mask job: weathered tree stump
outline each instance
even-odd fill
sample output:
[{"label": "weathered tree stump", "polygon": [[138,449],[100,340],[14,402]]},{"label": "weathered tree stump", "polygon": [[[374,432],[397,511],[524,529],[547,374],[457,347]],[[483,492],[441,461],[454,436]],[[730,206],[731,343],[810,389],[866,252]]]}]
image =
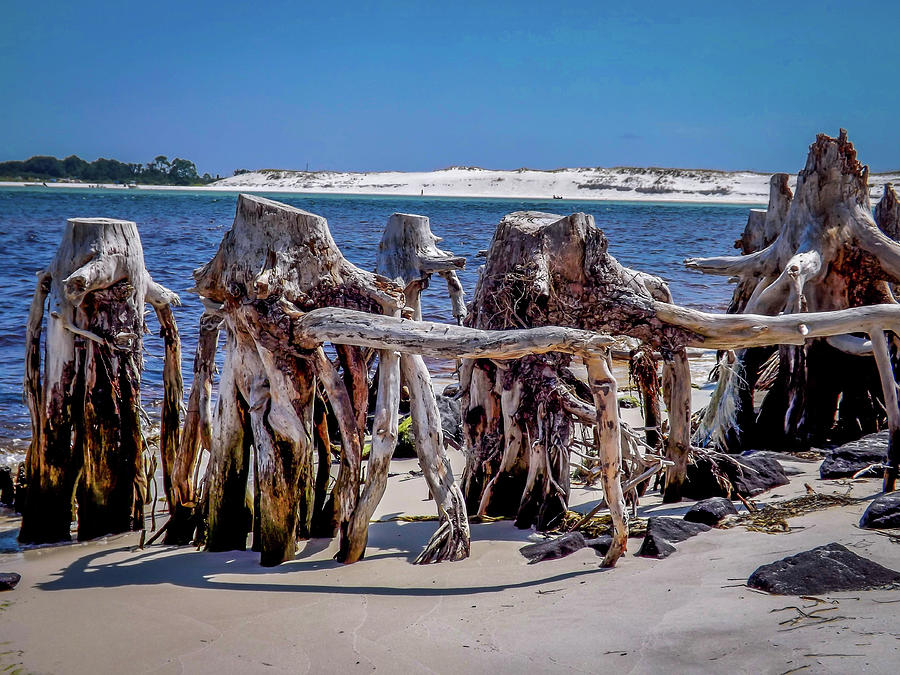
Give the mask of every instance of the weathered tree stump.
[{"label": "weathered tree stump", "polygon": [[[278,327],[267,320],[273,306],[283,300],[302,311],[323,307],[341,307],[378,313],[399,311],[402,295],[396,286],[347,262],[332,239],[324,218],[259,197],[240,195],[233,227],[225,236],[214,259],[194,273],[197,291],[209,302],[220,305],[226,337],[225,361],[211,437],[212,452],[208,474],[209,515],[207,545],[208,550],[243,549],[250,528],[263,565],[276,565],[294,556],[298,531],[308,530],[314,515],[316,500],[314,458],[317,430],[314,415],[317,382],[321,382],[341,427],[342,466],[330,505],[335,512],[325,520],[336,522],[344,540],[353,539],[354,523],[352,516],[358,493],[362,435],[345,385],[319,345],[298,353],[286,347]],[[251,446],[254,452],[255,497],[247,495]],[[302,513],[306,522],[297,522]]]},{"label": "weathered tree stump", "polygon": [[[895,302],[889,284],[900,283],[900,246],[896,242],[898,211],[893,190],[888,187],[878,211],[880,223],[873,220],[868,193],[868,168],[860,164],[844,130],[837,139],[820,134],[810,148],[806,166],[799,174],[794,198],[773,186],[765,232],[778,234],[769,245],[743,256],[686,260],[687,266],[708,273],[737,277],[738,285],[732,311],[773,316],[839,310]],[[757,414],[752,403],[759,372],[774,350],[743,349],[737,353],[732,376],[721,377],[717,392],[699,433],[698,440],[735,446],[819,442],[838,430],[853,430],[857,434],[871,429],[886,410],[891,435],[889,468],[885,471],[885,489],[894,489],[900,457],[900,413],[896,408],[895,378],[885,336],[879,326],[870,331],[860,327],[849,333],[778,349],[778,373]]]},{"label": "weathered tree stump", "polygon": [[[366,348],[414,353],[436,358],[453,358],[502,362],[538,354],[557,353],[574,355],[588,362],[606,358],[605,353],[613,343],[610,337],[577,329],[551,326],[521,330],[487,331],[424,321],[420,322],[343,309],[325,308],[302,312],[289,302],[280,300],[267,307],[267,314],[257,316],[256,324],[288,353],[300,356],[326,342]],[[837,335],[856,330],[875,331],[884,327],[900,331],[900,306],[865,307],[834,312],[774,317],[747,315],[718,316],[655,301],[648,305],[651,320],[667,326],[687,345],[715,349],[732,349],[738,345],[761,346],[776,344],[802,344],[808,336],[812,338]],[[617,420],[608,416],[613,412],[614,383],[594,364],[591,393],[595,406],[568,395],[564,403],[572,416],[600,427],[614,430]],[[601,462],[604,466],[604,487],[612,505],[623,503],[618,496],[629,486],[620,486],[619,460],[613,433],[601,445]],[[624,542],[628,534],[624,515],[614,506],[612,511],[614,539]],[[611,567],[623,549],[615,545],[602,563]],[[641,477],[629,481],[630,486]]]},{"label": "weathered tree stump", "polygon": [[874,209],[874,219],[879,228],[889,237],[895,241],[900,240],[900,202],[892,183],[886,183],[884,187],[883,196]]},{"label": "weathered tree stump", "polygon": [[[430,491],[437,504],[441,525],[416,562],[434,562],[463,559],[469,555],[470,541],[466,508],[462,494],[454,479],[450,463],[445,450],[441,420],[428,370],[422,357],[417,354],[400,354],[400,373],[409,393],[413,433],[419,462]],[[389,220],[380,244],[376,272],[404,286],[405,304],[416,320],[421,320],[421,293],[428,285],[432,274],[439,273],[447,281],[455,318],[462,320],[460,307],[464,308],[463,290],[455,271],[464,268],[465,259],[435,248],[439,238],[432,234],[428,217],[408,214],[393,214]],[[388,465],[374,466],[371,459],[366,492],[371,488],[384,490]],[[392,360],[382,362],[393,364]]]},{"label": "weathered tree stump", "polygon": [[406,306],[412,310],[414,319],[422,320],[420,294],[428,287],[432,274],[438,274],[446,281],[452,305],[452,316],[461,324],[466,312],[463,290],[456,272],[465,267],[465,259],[440,249],[435,245],[442,240],[431,232],[429,218],[419,215],[395,213],[389,219],[379,245],[376,267],[376,272],[405,286]]},{"label": "weathered tree stump", "polygon": [[[687,336],[676,327],[660,322],[655,314],[654,302],[672,300],[663,280],[621,266],[608,252],[607,239],[586,213],[563,216],[522,211],[504,217],[495,233],[466,323],[479,329],[502,329],[557,325],[634,336],[663,353],[667,360],[679,363]],[[480,360],[464,364],[461,374],[464,418],[469,454],[463,485],[469,508],[481,514],[515,516],[518,527],[551,528],[567,508],[569,489],[569,448],[575,424],[571,410],[585,404],[568,385],[570,357],[564,354],[528,357],[506,365]],[[601,466],[615,466],[615,472],[600,472],[611,505],[622,492],[613,476],[621,467],[617,421],[616,430],[600,427]],[[666,451],[683,466],[687,443],[685,423],[676,427]],[[691,385],[685,367],[669,368],[669,383],[679,380],[678,392]],[[595,358],[590,360],[595,373],[590,380],[609,382]],[[670,483],[676,492],[677,475],[672,471]],[[606,393],[594,391],[594,397],[606,401]],[[613,547],[612,561],[620,552]],[[617,413],[614,404],[609,414]]]},{"label": "weathered tree stump", "polygon": [[[176,295],[154,282],[146,270],[138,231],[134,222],[98,218],[69,220],[57,253],[48,270],[41,272],[27,325],[25,395],[32,422],[32,439],[26,457],[28,489],[19,539],[23,542],[39,543],[69,540],[74,498],[78,503],[78,539],[144,528],[143,513],[146,477],[143,472],[140,392],[145,300],[157,310],[166,345],[164,372],[165,391],[160,446],[167,484],[178,439],[181,395],[180,344],[170,307],[179,303]],[[44,303],[49,298],[50,308],[43,365],[40,356]]]}]

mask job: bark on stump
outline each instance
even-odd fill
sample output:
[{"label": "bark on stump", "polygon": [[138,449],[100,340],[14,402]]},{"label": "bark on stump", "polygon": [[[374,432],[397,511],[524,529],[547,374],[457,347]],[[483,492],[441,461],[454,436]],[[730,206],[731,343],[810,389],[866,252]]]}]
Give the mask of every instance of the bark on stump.
[{"label": "bark on stump", "polygon": [[[225,236],[214,259],[194,273],[197,291],[209,302],[219,305],[225,331],[225,361],[211,437],[211,459],[208,471],[209,517],[207,543],[208,550],[244,549],[247,533],[254,529],[254,548],[260,551],[261,565],[276,565],[295,556],[299,513],[312,514],[316,501],[314,459],[317,426],[313,420],[317,382],[321,382],[341,427],[342,461],[332,504],[333,518],[341,529],[342,549],[355,537],[351,515],[357,501],[362,438],[346,388],[319,345],[296,353],[285,345],[279,327],[267,319],[273,307],[284,300],[300,311],[332,306],[378,313],[399,311],[402,295],[398,287],[347,262],[332,239],[325,218],[263,198],[240,195],[233,227]],[[256,496],[248,497],[249,448],[253,448]]]},{"label": "bark on stump", "polygon": [[[139,235],[134,222],[98,218],[69,220],[55,258],[47,270],[41,272],[28,320],[26,339],[25,397],[32,421],[32,438],[26,457],[28,490],[19,539],[27,544],[69,540],[75,498],[78,505],[78,539],[86,539],[110,533],[142,529],[146,479],[143,468],[140,393],[145,300],[156,309],[166,344],[164,371],[165,391],[160,445],[166,482],[170,481],[173,450],[178,442],[181,393],[180,344],[170,306],[178,304],[177,296],[154,282],[146,270]],[[49,297],[45,356],[42,363],[40,351],[44,306]]]},{"label": "bark on stump", "polygon": [[[557,325],[637,337],[670,359],[682,353],[686,333],[657,319],[653,302],[671,302],[671,297],[663,280],[623,267],[608,252],[608,241],[589,215],[578,213],[567,217],[533,212],[520,212],[507,215],[498,226],[477,286],[466,324],[479,329],[502,329]],[[461,371],[464,419],[469,455],[463,481],[468,508],[487,515],[514,515],[518,526],[551,529],[567,508],[569,492],[569,449],[574,422],[570,409],[585,405],[568,386],[570,355],[555,354],[544,356],[530,356],[506,365],[482,360],[465,363]],[[611,504],[618,499],[621,452],[617,423],[615,431],[600,426],[601,466],[616,468],[601,473]],[[666,448],[671,455],[684,454],[684,434]],[[593,366],[592,382],[608,382],[595,359],[587,359]],[[606,391],[593,391],[593,397],[606,401]],[[683,368],[672,372],[681,378]],[[617,408],[608,411],[617,419]]]},{"label": "bark on stump", "polygon": [[211,399],[217,344],[223,319],[220,313],[213,308],[204,310],[199,323],[199,337],[193,365],[193,378],[180,443],[174,460],[171,496],[169,500],[170,519],[164,540],[166,544],[184,545],[192,541],[201,517],[197,478],[202,451],[209,452],[212,446],[211,422],[212,416]]},{"label": "bark on stump", "polygon": [[[326,308],[303,312],[289,302],[282,300],[268,307],[268,314],[257,318],[257,325],[286,351],[300,356],[324,342],[374,349],[415,353],[430,357],[505,362],[539,354],[557,353],[574,355],[588,362],[590,375],[592,361],[606,358],[605,353],[613,343],[610,337],[587,331],[551,326],[521,330],[488,331],[423,321],[419,322],[343,309]],[[716,349],[730,349],[740,345],[802,344],[807,337],[822,337],[854,331],[900,330],[900,306],[865,307],[835,312],[771,317],[744,315],[712,315],[653,300],[650,306],[654,320],[681,334],[685,345]],[[601,364],[594,363],[591,392],[594,406],[566,394],[564,404],[572,416],[596,427],[613,429],[616,424],[613,383],[600,368]],[[622,504],[617,495],[658,470],[655,466],[619,488],[619,464],[612,433],[601,444],[602,458],[609,470],[605,472],[610,505]],[[613,509],[614,537],[624,542],[627,532],[624,515]],[[603,564],[611,566],[622,549],[613,546]],[[390,423],[376,427],[390,429]]]},{"label": "bark on stump", "polygon": [[[773,182],[766,231],[778,235],[765,247],[743,256],[686,260],[687,266],[708,273],[737,277],[738,284],[732,311],[773,316],[838,310],[882,304],[896,304],[889,285],[900,282],[900,246],[893,240],[897,233],[897,206],[892,188],[888,187],[878,211],[879,223],[873,220],[868,193],[868,167],[861,165],[844,129],[837,139],[820,134],[810,148],[805,168],[798,175],[796,196],[792,198]],[[698,440],[736,448],[774,443],[816,444],[836,432],[854,430],[856,435],[877,423],[887,402],[887,420],[891,433],[889,466],[885,472],[884,489],[894,489],[900,456],[900,413],[896,409],[894,366],[883,333],[879,326],[778,349],[778,371],[757,415],[752,403],[759,373],[774,350],[740,350],[730,371],[720,380],[714,400],[698,433]]]}]

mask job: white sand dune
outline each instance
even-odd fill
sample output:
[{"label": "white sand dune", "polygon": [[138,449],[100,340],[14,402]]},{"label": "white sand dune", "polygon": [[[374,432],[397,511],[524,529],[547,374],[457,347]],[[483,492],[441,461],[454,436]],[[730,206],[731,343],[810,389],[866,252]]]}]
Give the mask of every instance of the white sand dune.
[{"label": "white sand dune", "polygon": [[[472,167],[452,167],[432,172],[387,172],[365,173],[339,172],[310,172],[268,169],[247,173],[217,181],[211,187],[218,188],[346,194],[419,195],[434,196],[550,199],[554,196],[570,199],[744,203],[767,203],[770,174],[751,172],[730,172],[696,169],[634,168],[571,168],[548,171],[521,169],[510,171],[490,170]],[[870,175],[873,198],[880,197],[884,183],[900,179],[900,173]]]},{"label": "white sand dune", "polygon": [[[472,167],[453,167],[429,172],[346,172],[320,171],[312,172],[276,169],[265,169],[223,179],[207,186],[137,186],[138,190],[238,191],[297,193],[486,198],[550,199],[556,196],[566,199],[662,202],[765,204],[768,200],[770,174],[746,171],[732,172],[702,169],[634,168],[571,168],[552,170],[519,169],[515,170],[491,170]],[[900,182],[900,172],[869,175],[870,194],[873,200],[880,199],[885,182]],[[79,183],[47,183],[48,188],[93,188],[128,189],[122,185],[94,185]],[[21,183],[0,182],[0,186],[25,185]],[[796,179],[794,173],[790,183],[794,188]]]}]

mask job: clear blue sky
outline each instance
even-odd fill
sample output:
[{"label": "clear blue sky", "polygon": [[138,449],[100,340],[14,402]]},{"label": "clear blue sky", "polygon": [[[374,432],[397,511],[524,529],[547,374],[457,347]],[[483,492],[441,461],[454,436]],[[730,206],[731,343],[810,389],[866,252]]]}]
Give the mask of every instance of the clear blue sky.
[{"label": "clear blue sky", "polygon": [[497,168],[638,165],[797,171],[816,132],[848,128],[862,158],[874,171],[900,168],[900,2],[580,2],[308,2],[75,1],[7,2],[0,16],[0,161],[37,154],[103,156],[144,163],[159,154],[192,158],[200,170],[229,175],[234,168],[305,168],[348,170],[425,170],[460,164]]}]

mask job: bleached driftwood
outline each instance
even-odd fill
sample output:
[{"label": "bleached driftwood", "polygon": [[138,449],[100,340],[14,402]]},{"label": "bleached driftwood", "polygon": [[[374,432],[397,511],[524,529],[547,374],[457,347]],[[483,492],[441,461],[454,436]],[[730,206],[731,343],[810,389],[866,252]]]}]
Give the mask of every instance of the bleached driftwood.
[{"label": "bleached driftwood", "polygon": [[[257,196],[240,195],[233,227],[225,236],[214,259],[194,273],[197,292],[207,300],[221,305],[226,335],[225,360],[213,430],[209,480],[209,519],[207,547],[212,550],[244,548],[247,532],[252,526],[254,548],[260,551],[262,565],[275,565],[294,556],[297,534],[309,532],[314,517],[316,474],[313,460],[318,427],[314,422],[317,377],[332,389],[332,405],[350,398],[333,395],[336,388],[345,386],[324,367],[318,344],[299,354],[286,349],[277,326],[266,324],[266,318],[279,302],[287,302],[302,311],[331,305],[377,313],[400,311],[402,291],[387,280],[361,270],[346,261],[330,235],[325,218]],[[361,434],[354,421],[353,429],[343,429],[341,473],[337,480],[338,496],[327,503],[334,511],[323,520],[335,522],[342,535],[342,551],[349,549],[348,538],[355,532],[351,511],[356,508]],[[251,445],[254,451],[255,484],[251,524],[247,482]],[[357,420],[355,414],[342,414],[339,419]],[[345,474],[356,471],[356,478]]]},{"label": "bleached driftwood", "polygon": [[396,213],[390,216],[379,245],[376,267],[377,273],[404,285],[408,307],[414,311],[413,319],[422,319],[420,302],[411,302],[412,297],[417,300],[422,291],[427,288],[432,274],[438,274],[446,281],[452,305],[452,314],[459,324],[466,314],[463,290],[456,273],[465,267],[465,258],[440,249],[435,245],[442,240],[432,233],[428,217],[419,215]]},{"label": "bleached driftwood", "polygon": [[886,183],[884,187],[882,199],[879,201],[874,210],[874,219],[879,228],[886,236],[895,241],[900,240],[900,202],[892,183]]},{"label": "bleached driftwood", "polygon": [[359,312],[345,311],[328,308],[299,313],[286,303],[281,309],[299,320],[295,325],[295,338],[307,346],[323,342],[333,342],[361,347],[401,349],[433,358],[451,359],[455,358],[512,359],[534,354],[559,352],[577,355],[591,354],[613,344],[611,337],[583,330],[553,326],[524,330],[480,330],[426,321],[415,321],[388,316],[376,318]]},{"label": "bleached driftwood", "polygon": [[609,355],[605,354],[584,360],[588,373],[588,378],[597,414],[597,426],[599,433],[600,478],[613,525],[612,532],[613,538],[602,564],[609,567],[613,566],[626,549],[628,532],[627,515],[621,481],[621,464],[622,458],[616,382],[612,374]]},{"label": "bleached driftwood", "polygon": [[[777,316],[786,325],[792,321],[803,338],[781,343],[803,346],[779,348],[779,375],[763,401],[758,417],[753,410],[753,394],[759,372],[773,350],[741,349],[736,358],[742,377],[720,385],[717,410],[710,410],[700,433],[700,439],[714,435],[733,445],[796,442],[821,442],[830,433],[857,433],[874,430],[886,399],[892,398],[893,377],[886,364],[857,356],[869,352],[867,336],[847,336],[829,342],[811,339],[833,333],[834,321],[847,319],[846,333],[867,333],[873,344],[883,342],[881,330],[898,328],[891,309],[868,306],[895,303],[889,284],[900,283],[900,246],[893,239],[896,235],[897,209],[893,190],[888,187],[878,211],[880,223],[873,220],[868,193],[868,168],[860,164],[844,129],[837,139],[820,134],[810,148],[806,166],[798,175],[796,196],[780,200],[774,188],[770,201],[771,219],[778,223],[777,236],[768,246],[744,256],[685,260],[687,266],[704,272],[738,277],[738,291],[731,307],[736,311]],[[891,441],[889,467],[885,473],[885,490],[895,485],[900,449]],[[831,312],[840,309],[850,314],[823,315],[821,321],[806,322],[807,312]],[[887,416],[892,438],[899,432],[900,416],[891,410]],[[773,209],[771,205],[789,200],[789,207]],[[722,410],[737,411],[729,421]],[[754,339],[735,346],[754,347]]]},{"label": "bleached driftwood", "polygon": [[[440,527],[415,562],[421,563],[463,559],[469,555],[470,537],[467,514],[462,494],[455,481],[445,449],[440,413],[436,402],[429,372],[421,355],[413,353],[400,354],[399,366],[402,380],[409,392],[412,429],[419,462],[440,517]],[[408,214],[393,214],[389,219],[379,246],[376,273],[391,279],[404,287],[405,304],[415,319],[422,320],[421,293],[428,286],[432,273],[443,274],[447,282],[455,318],[461,322],[460,308],[465,306],[462,297],[462,288],[455,271],[465,267],[465,259],[439,249],[434,245],[440,240],[431,231],[428,217]],[[370,459],[366,491],[372,486],[382,486],[386,480],[387,466],[382,464],[375,467]],[[393,357],[386,360],[382,349],[382,363],[393,366]],[[377,482],[372,481],[374,471],[384,472]]]},{"label": "bleached driftwood", "polygon": [[[582,345],[576,352],[591,364],[593,388],[596,392],[591,421],[613,430],[609,438],[618,438],[618,422],[614,381],[605,364],[609,338],[571,329],[541,328],[506,332],[504,346],[499,349],[491,331],[450,327],[447,335],[434,329],[435,324],[405,320],[336,308],[318,309],[305,314],[286,300],[271,304],[268,312],[255,319],[261,333],[280,336],[285,353],[299,356],[322,339],[338,344],[382,345],[382,362],[378,398],[381,403],[377,405],[367,483],[350,523],[341,556],[343,560],[358,559],[365,547],[365,540],[358,537],[383,493],[387,475],[386,466],[396,440],[396,404],[399,394],[396,362],[416,354],[453,354],[460,344],[460,334],[470,334],[464,342],[467,350],[488,353],[496,361],[519,359],[527,345],[539,344],[549,350],[573,349],[573,334],[578,335]],[[421,359],[410,359],[403,375],[411,393],[411,405],[417,441],[424,444],[419,457],[431,491],[436,498],[442,523],[420,558],[421,562],[442,559],[457,559],[468,553],[468,527],[465,523],[465,506],[441,447],[440,422]],[[618,545],[604,563],[612,565],[624,549],[627,527],[619,477],[618,440],[612,440],[600,454],[605,468],[602,478],[605,488],[621,508],[614,513],[614,531]],[[535,478],[534,484],[549,474],[545,471]],[[517,400],[511,400],[508,410],[514,411]],[[560,342],[552,343],[550,336],[555,334]],[[391,340],[380,342],[386,333]],[[595,407],[598,399],[603,406]]]},{"label": "bleached driftwood", "polygon": [[[173,451],[178,442],[181,383],[178,334],[170,308],[178,303],[177,296],[154,282],[146,270],[137,226],[133,222],[98,218],[69,220],[54,260],[39,279],[27,325],[25,395],[32,422],[32,438],[26,457],[27,494],[19,540],[34,543],[69,540],[75,498],[78,502],[78,539],[142,528],[146,477],[143,470],[140,389],[145,300],[155,307],[166,343],[161,450],[168,485],[171,478]],[[50,308],[43,364],[40,354],[44,302],[49,298]]]}]

